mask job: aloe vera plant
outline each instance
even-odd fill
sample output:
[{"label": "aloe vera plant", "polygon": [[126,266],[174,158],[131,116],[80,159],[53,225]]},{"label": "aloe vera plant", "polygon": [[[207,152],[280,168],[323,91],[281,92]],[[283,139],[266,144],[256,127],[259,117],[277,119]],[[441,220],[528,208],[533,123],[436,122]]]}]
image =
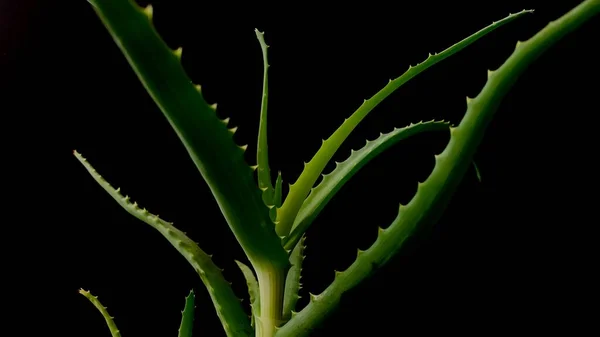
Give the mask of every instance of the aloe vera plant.
[{"label": "aloe vera plant", "polygon": [[[381,135],[340,163],[315,186],[325,167],[346,139],[363,119],[382,101],[405,83],[435,64],[454,54],[501,26],[533,11],[525,10],[493,23],[445,50],[412,67],[362,104],[322,145],[284,196],[282,173],[278,172],[276,180],[272,181],[267,143],[268,70],[267,45],[262,32],[255,31],[263,53],[264,67],[263,92],[255,167],[248,165],[243,156],[246,147],[235,144],[232,136],[236,128],[228,128],[229,120],[218,119],[215,106],[205,102],[200,86],[193,84],[180,64],[182,49],[170,50],[155,30],[152,23],[153,7],[140,8],[132,0],[89,0],[142,83],[177,133],[202,176],[206,181],[230,228],[251,265],[236,261],[247,282],[251,304],[250,317],[219,268],[199,246],[171,223],[160,218],[141,207],[108,183],[80,153],[73,152],[96,181],[128,212],[156,229],[178,250],[197,272],[208,291],[227,336],[307,336],[339,304],[341,297],[389,260],[418,226],[436,221],[472,161],[473,156],[501,100],[524,70],[555,42],[600,12],[600,0],[587,0],[544,28],[527,41],[518,42],[513,53],[498,69],[488,72],[488,81],[475,98],[467,98],[467,111],[457,126],[441,121],[419,122]],[[417,191],[409,203],[399,205],[397,216],[389,226],[379,229],[376,241],[366,250],[359,250],[355,261],[345,270],[336,272],[334,281],[320,294],[311,294],[309,304],[300,310],[297,305],[304,251],[304,234],[322,210],[348,180],[368,162],[386,149],[404,139],[420,133],[444,130],[450,131],[450,139],[444,150],[435,157],[435,165],[428,178],[418,184]],[[179,336],[191,336],[194,297],[191,293],[186,300]],[[89,292],[80,290],[101,311],[114,337],[121,335],[105,308]]]}]

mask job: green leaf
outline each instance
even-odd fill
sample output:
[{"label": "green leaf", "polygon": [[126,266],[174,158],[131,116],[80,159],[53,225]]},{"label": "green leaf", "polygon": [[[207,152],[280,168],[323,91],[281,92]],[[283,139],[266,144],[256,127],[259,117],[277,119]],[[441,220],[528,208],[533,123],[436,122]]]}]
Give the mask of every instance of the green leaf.
[{"label": "green leaf", "polygon": [[257,150],[257,170],[259,188],[263,191],[263,201],[269,206],[274,204],[273,199],[274,192],[270,173],[268,149],[267,138],[267,119],[268,97],[268,70],[270,66],[268,62],[267,52],[268,46],[264,39],[264,33],[255,29],[256,36],[260,44],[263,58],[263,88],[261,102],[261,109],[259,126],[259,130]]},{"label": "green leaf", "polygon": [[100,312],[104,318],[109,329],[112,337],[122,337],[119,330],[114,322],[113,317],[111,317],[106,308],[101,303],[97,298],[97,296],[93,296],[90,292],[80,288],[79,293],[86,297]]},{"label": "green leaf", "polygon": [[578,28],[592,17],[600,12],[600,0],[586,0],[559,19],[551,23],[528,40],[518,44],[514,52],[498,70],[488,73],[488,80],[480,93],[475,98],[467,100],[467,110],[459,125],[450,129],[451,138],[443,152],[435,157],[436,163],[432,172],[424,182],[418,184],[417,192],[408,204],[400,206],[398,216],[387,229],[379,229],[376,241],[370,248],[364,251],[358,251],[357,258],[345,271],[336,273],[334,281],[319,295],[312,295],[310,303],[282,327],[278,330],[277,337],[306,337],[339,303],[341,296],[359,283],[368,276],[378,267],[386,263],[400,248],[416,227],[422,224],[436,221],[441,215],[443,210],[471,163],[475,152],[502,99],[528,66],[566,34]]},{"label": "green leaf", "polygon": [[246,280],[251,308],[252,313],[251,317],[252,321],[252,325],[254,325],[255,317],[260,317],[260,300],[259,285],[257,280],[252,270],[248,266],[238,260],[234,260],[242,272]]},{"label": "green leaf", "polygon": [[170,50],[155,30],[149,18],[152,11],[140,8],[131,0],[88,0],[126,58],[141,82],[176,132],[213,194],[227,222],[244,251],[253,265],[263,265],[287,268],[289,263],[287,253],[282,249],[279,237],[275,233],[268,211],[262,200],[262,193],[255,183],[253,171],[245,161],[243,156],[246,146],[237,146],[232,140],[232,131],[228,130],[226,124],[216,116],[216,105],[209,105],[187,75],[180,62],[182,49]]},{"label": "green leaf", "polygon": [[507,17],[490,25],[437,54],[430,54],[428,58],[421,63],[409,68],[404,74],[394,80],[390,80],[388,84],[370,99],[364,101],[362,105],[348,118],[341,125],[323,144],[310,161],[305,165],[304,169],[295,183],[290,185],[290,190],[282,206],[278,209],[276,230],[279,237],[288,235],[300,208],[312,187],[327,164],[341,145],[355,128],[368,114],[375,107],[403,84],[435,64],[458,52],[494,30],[524,14],[532,11],[523,11]]},{"label": "green leaf", "polygon": [[225,329],[228,336],[250,336],[252,332],[249,322],[238,298],[234,293],[230,285],[223,276],[221,269],[216,266],[209,255],[204,252],[197,244],[170,223],[149,212],[144,208],[140,208],[136,202],[132,203],[129,197],[121,194],[120,189],[113,188],[92,166],[89,162],[76,151],[73,152],[75,156],[104,190],[121,206],[130,214],[159,231],[186,259],[193,267],[208,290],[220,320]]},{"label": "green leaf", "polygon": [[301,288],[301,276],[302,266],[304,259],[304,251],[305,247],[304,240],[305,236],[301,236],[300,240],[296,244],[290,255],[290,262],[292,266],[289,271],[286,279],[286,283],[284,293],[283,316],[282,316],[285,321],[289,320],[295,314],[297,302],[300,297],[298,292]]},{"label": "green leaf", "polygon": [[414,135],[424,132],[433,131],[448,130],[449,123],[442,121],[431,121],[412,124],[403,128],[396,128],[392,131],[386,134],[382,134],[376,139],[371,141],[367,141],[365,146],[357,151],[352,150],[350,157],[342,163],[336,163],[336,167],[331,173],[323,175],[322,182],[311,190],[309,195],[304,202],[296,218],[291,234],[283,239],[284,248],[288,250],[293,248],[321,211],[331,199],[348,180],[371,160],[384,151],[395,144]]},{"label": "green leaf", "polygon": [[277,207],[280,207],[282,202],[282,186],[283,184],[281,171],[278,171],[278,175],[276,180],[276,184],[274,190],[274,194],[273,199],[274,207],[270,208],[270,214],[272,221],[276,222],[277,214]]},{"label": "green leaf", "polygon": [[195,315],[195,303],[194,305],[195,295],[193,289],[186,298],[184,309],[182,312],[182,318],[179,330],[178,337],[192,337],[194,317]]},{"label": "green leaf", "polygon": [[282,203],[282,184],[283,184],[281,171],[278,171],[278,174],[275,187],[274,196],[274,203],[276,207],[280,207]]}]

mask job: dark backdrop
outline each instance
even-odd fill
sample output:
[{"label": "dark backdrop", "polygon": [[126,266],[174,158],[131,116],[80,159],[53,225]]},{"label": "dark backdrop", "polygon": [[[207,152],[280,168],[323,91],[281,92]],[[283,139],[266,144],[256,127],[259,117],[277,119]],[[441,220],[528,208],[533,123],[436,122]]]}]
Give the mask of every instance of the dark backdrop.
[{"label": "dark backdrop", "polygon": [[[26,310],[8,309],[48,335],[109,336],[101,315],[76,291],[82,287],[95,293],[110,310],[124,337],[176,335],[185,296],[193,287],[197,293],[196,336],[223,336],[209,297],[193,270],[159,233],[126,213],[93,180],[71,154],[76,148],[112,183],[148,209],[173,222],[212,254],[240,297],[246,297],[246,285],[233,260],[245,260],[208,189],[171,128],[140,83],[87,1],[2,1],[0,59],[4,142],[5,212],[10,217],[4,237],[7,262],[15,268],[9,278],[30,290],[14,293]],[[468,172],[439,223],[418,233],[390,263],[344,298],[340,307],[313,336],[352,335],[424,335],[431,332],[489,334],[582,329],[592,318],[588,310],[587,271],[593,269],[586,237],[595,216],[585,204],[594,199],[595,141],[599,71],[597,41],[600,22],[597,18],[552,48],[524,74],[502,104],[475,158],[483,178],[479,183],[473,170]],[[156,28],[171,47],[184,46],[183,65],[193,80],[202,85],[207,101],[219,103],[218,114],[240,127],[234,141],[248,145],[247,161],[254,164],[262,75],[261,53],[253,29],[264,30],[270,47],[269,138],[272,170],[281,170],[285,181],[293,182],[321,143],[361,102],[417,62],[512,12],[534,7],[535,13],[518,19],[410,81],[371,113],[334,157],[339,162],[382,131],[433,118],[458,122],[465,111],[465,96],[475,96],[486,82],[486,69],[495,69],[510,55],[517,40],[524,40],[581,1],[401,2],[366,1],[344,4],[293,2],[278,5],[164,1],[153,1]],[[374,241],[377,226],[387,226],[396,215],[398,203],[408,201],[433,166],[433,155],[440,152],[447,141],[447,133],[429,133],[402,142],[375,159],[347,183],[308,231],[301,306],[305,305],[309,292],[320,293],[333,278],[333,269],[344,269],[354,259],[357,248],[365,249]]]}]

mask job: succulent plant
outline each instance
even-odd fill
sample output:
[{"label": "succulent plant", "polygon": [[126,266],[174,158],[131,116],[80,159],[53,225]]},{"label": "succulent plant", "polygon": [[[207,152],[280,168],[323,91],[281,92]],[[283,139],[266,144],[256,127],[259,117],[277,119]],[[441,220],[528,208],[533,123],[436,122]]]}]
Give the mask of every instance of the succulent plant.
[{"label": "succulent plant", "polygon": [[[152,22],[153,6],[142,8],[131,0],[89,0],[95,10],[142,83],[176,132],[213,194],[225,219],[251,265],[236,261],[247,282],[251,305],[250,317],[220,269],[196,243],[173,225],[141,207],[102,178],[85,158],[75,150],[75,155],[93,177],[126,211],[159,231],[187,260],[197,272],[208,291],[227,336],[246,336],[269,337],[306,336],[336,308],[342,296],[394,256],[417,227],[436,221],[473,160],[473,156],[501,100],[528,66],[554,43],[600,12],[600,0],[587,0],[545,27],[527,41],[517,42],[514,51],[498,69],[488,71],[487,83],[476,97],[467,99],[467,111],[458,125],[436,120],[415,123],[381,135],[350,155],[346,161],[336,164],[336,168],[315,184],[338,149],[357,126],[379,103],[404,84],[430,67],[463,49],[497,28],[533,11],[525,10],[493,23],[441,52],[433,54],[395,79],[360,106],[322,145],[284,196],[282,192],[283,180],[281,171],[273,183],[270,169],[267,142],[268,71],[267,46],[263,33],[256,30],[256,35],[262,49],[264,64],[263,90],[256,163],[254,167],[246,163],[243,155],[246,147],[235,144],[232,136],[237,129],[217,117],[215,104],[206,103],[199,85],[194,85],[180,63],[182,49],[170,50],[154,28]],[[448,130],[451,138],[444,150],[435,157],[435,165],[428,178],[418,184],[418,189],[409,203],[399,205],[397,216],[389,226],[379,229],[376,241],[367,250],[359,250],[355,260],[346,270],[336,271],[334,281],[320,294],[311,294],[309,304],[300,310],[297,305],[304,251],[304,234],[322,210],[348,180],[368,162],[386,149],[404,139],[421,133]],[[179,336],[190,336],[194,311],[194,293],[186,299]],[[115,324],[101,303],[87,291],[80,290],[103,314],[113,336],[121,336]]]}]

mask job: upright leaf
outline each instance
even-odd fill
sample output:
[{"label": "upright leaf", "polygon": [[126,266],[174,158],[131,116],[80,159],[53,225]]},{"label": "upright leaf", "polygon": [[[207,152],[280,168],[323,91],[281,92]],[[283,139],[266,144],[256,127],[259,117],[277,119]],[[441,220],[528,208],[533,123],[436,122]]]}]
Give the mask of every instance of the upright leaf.
[{"label": "upright leaf", "polygon": [[282,192],[283,194],[282,188],[282,184],[283,184],[281,171],[278,171],[278,175],[276,181],[275,189],[274,194],[274,205],[278,207],[280,207],[282,203]]},{"label": "upright leaf", "polygon": [[281,171],[278,171],[278,174],[274,190],[273,203],[274,204],[272,208],[270,208],[270,215],[272,220],[276,223],[277,213],[277,207],[280,207],[282,202],[282,193],[283,183]]},{"label": "upright leaf", "polygon": [[442,121],[431,121],[412,124],[403,128],[396,128],[392,131],[386,134],[382,134],[376,139],[371,141],[367,141],[365,146],[358,150],[352,150],[350,157],[343,162],[339,163],[336,162],[336,167],[331,173],[324,175],[321,183],[313,188],[303,204],[295,220],[292,231],[289,236],[285,237],[283,241],[284,248],[288,250],[293,248],[321,211],[331,199],[349,179],[371,160],[387,149],[400,141],[423,132],[449,130],[449,123]]},{"label": "upright leaf", "polygon": [[129,213],[138,219],[146,223],[161,233],[193,267],[200,277],[209,292],[218,316],[228,336],[248,336],[253,332],[239,300],[231,288],[230,283],[226,281],[220,268],[215,265],[210,256],[206,253],[192,240],[170,223],[149,212],[144,208],[140,208],[138,204],[130,200],[129,196],[122,195],[119,189],[113,188],[92,166],[87,160],[74,150],[74,154],[100,186],[122,207]]},{"label": "upright leaf", "polygon": [[251,309],[251,321],[254,326],[255,318],[260,316],[260,298],[259,285],[257,280],[252,270],[248,266],[241,262],[236,260],[236,263],[242,272],[247,284]]},{"label": "upright leaf", "polygon": [[192,337],[193,327],[195,312],[195,295],[192,289],[186,298],[185,303],[184,309],[182,312],[182,318],[179,330],[178,337]]},{"label": "upright leaf", "polygon": [[260,44],[263,61],[263,85],[261,103],[261,109],[259,126],[259,130],[257,150],[257,167],[258,182],[260,189],[263,190],[263,201],[268,205],[274,205],[273,201],[274,191],[270,174],[269,160],[267,138],[267,120],[268,98],[268,71],[270,66],[268,62],[267,52],[268,46],[264,39],[264,33],[255,29],[256,36]]},{"label": "upright leaf", "polygon": [[281,246],[279,238],[274,231],[268,210],[263,203],[261,193],[255,183],[252,170],[245,162],[243,155],[245,147],[239,147],[233,142],[232,135],[223,122],[217,118],[215,107],[208,104],[187,75],[181,64],[181,49],[171,51],[154,29],[149,18],[152,12],[138,7],[133,0],[88,0],[108,30],[142,83],[172,126],[208,185],[231,229],[252,264],[274,265],[285,269],[289,263],[287,255]]},{"label": "upright leaf", "polygon": [[301,278],[302,266],[304,259],[304,251],[305,247],[304,240],[304,236],[301,236],[300,240],[298,240],[290,255],[290,262],[292,266],[289,271],[286,280],[286,284],[284,293],[283,316],[284,321],[290,320],[297,310],[296,306],[299,299],[299,291],[301,288]]}]

